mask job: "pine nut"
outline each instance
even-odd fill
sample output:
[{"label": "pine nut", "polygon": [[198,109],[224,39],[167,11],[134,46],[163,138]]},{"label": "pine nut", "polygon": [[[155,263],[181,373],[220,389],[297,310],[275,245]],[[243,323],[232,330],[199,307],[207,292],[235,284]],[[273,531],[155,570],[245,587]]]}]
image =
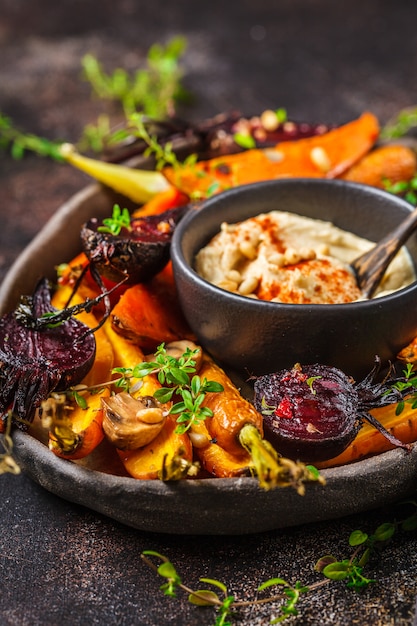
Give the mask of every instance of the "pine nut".
[{"label": "pine nut", "polygon": [[234,282],[239,285],[242,281],[242,277],[239,271],[237,270],[231,270],[227,273],[226,278],[228,280]]},{"label": "pine nut", "polygon": [[256,258],[257,254],[257,250],[254,244],[248,241],[242,241],[239,246],[239,250],[244,256],[250,260],[252,260]]},{"label": "pine nut", "polygon": [[228,280],[223,280],[218,283],[217,286],[222,289],[233,292],[236,292],[238,288],[238,284],[236,282]]},{"label": "pine nut", "polygon": [[163,412],[161,408],[153,407],[155,408],[145,408],[141,409],[136,413],[136,417],[142,422],[148,424],[156,424],[161,422],[164,418]]},{"label": "pine nut", "polygon": [[313,163],[318,169],[324,173],[328,172],[331,168],[331,163],[329,157],[323,147],[317,146],[311,150],[310,154],[310,158]]},{"label": "pine nut", "polygon": [[255,276],[251,276],[243,280],[238,289],[238,292],[243,295],[248,295],[254,292],[258,286],[259,282],[259,279]]},{"label": "pine nut", "polygon": [[266,110],[260,115],[260,120],[261,124],[266,131],[273,131],[277,129],[279,125],[278,117],[274,111],[270,110]]},{"label": "pine nut", "polygon": [[271,254],[268,258],[268,263],[269,263],[278,267],[282,267],[285,263],[285,258],[283,254],[279,253],[273,253],[275,254]]}]

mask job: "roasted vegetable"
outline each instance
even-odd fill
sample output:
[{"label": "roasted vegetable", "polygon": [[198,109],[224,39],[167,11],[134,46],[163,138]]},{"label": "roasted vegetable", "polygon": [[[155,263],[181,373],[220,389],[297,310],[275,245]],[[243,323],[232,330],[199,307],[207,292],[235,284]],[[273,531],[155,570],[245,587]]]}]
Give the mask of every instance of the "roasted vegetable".
[{"label": "roasted vegetable", "polygon": [[401,391],[393,387],[390,380],[386,379],[379,383],[374,380],[378,371],[377,365],[363,381],[356,383],[337,368],[317,364],[302,366],[298,364],[291,369],[261,376],[254,381],[254,405],[264,418],[264,426],[265,438],[284,455],[312,463],[334,457],[342,452],[356,436],[363,421],[368,421],[384,435],[390,443],[408,450],[410,446],[391,435],[369,412],[370,408],[382,407],[399,401],[402,397]]},{"label": "roasted vegetable", "polygon": [[[339,455],[326,461],[317,464],[317,468],[322,468],[338,466],[361,460],[361,459],[380,454],[396,447],[387,438],[372,425],[368,423],[364,423],[355,438],[343,452]],[[417,412],[413,405],[406,402],[404,410],[399,413],[397,411],[398,405],[394,404],[384,407],[372,410],[371,413],[374,418],[380,422],[387,431],[402,442],[411,444],[417,440]]]},{"label": "roasted vegetable", "polygon": [[160,433],[145,447],[135,450],[118,450],[119,456],[128,473],[136,479],[152,479],[173,480],[184,477],[192,466],[192,448],[190,440],[187,434],[177,434],[176,429],[176,422],[174,416],[168,416],[166,423]]},{"label": "roasted vegetable", "polygon": [[285,177],[319,177],[334,178],[340,176],[371,149],[378,137],[379,127],[377,119],[370,113],[364,113],[359,119],[321,135],[298,140],[278,143],[275,147],[262,150],[254,149],[238,154],[227,155],[187,166],[173,167],[166,167],[163,171],[168,180],[191,198],[203,198],[210,194],[243,184]]},{"label": "roasted vegetable", "polygon": [[100,275],[117,283],[125,276],[128,284],[133,284],[148,281],[163,269],[170,259],[170,243],[175,227],[188,209],[185,205],[168,210],[161,214],[138,217],[131,219],[126,208],[126,219],[121,220],[120,207],[116,205],[119,220],[110,218],[102,220],[91,219],[81,228],[81,239],[84,251],[91,264],[95,266]]},{"label": "roasted vegetable", "polygon": [[131,213],[133,218],[139,218],[148,215],[158,215],[176,207],[179,207],[188,204],[189,198],[174,187],[171,187],[164,192],[159,193],[146,203]]},{"label": "roasted vegetable", "polygon": [[103,425],[103,413],[101,405],[102,398],[109,395],[109,389],[103,389],[100,394],[87,392],[81,395],[86,406],[80,406],[73,400],[69,402],[64,394],[57,394],[53,393],[41,404],[41,414],[43,427],[48,429],[49,435],[49,449],[58,457],[74,460],[85,458],[101,443],[104,437]]},{"label": "roasted vegetable", "polygon": [[398,360],[403,363],[409,363],[414,366],[417,364],[417,336],[412,341],[399,352],[397,356]]},{"label": "roasted vegetable", "polygon": [[[208,393],[202,405],[212,409],[213,417],[206,419],[205,424],[212,440],[209,445],[221,447],[227,454],[212,453],[209,446],[199,448],[197,452],[206,468],[220,476],[231,476],[250,471],[257,476],[260,486],[267,490],[278,487],[293,486],[300,494],[304,493],[306,481],[323,481],[319,475],[301,463],[281,457],[269,443],[262,438],[263,420],[261,415],[242,395],[223,370],[205,355],[198,376],[219,382],[225,390],[220,393]],[[244,462],[240,466],[239,459]]]},{"label": "roasted vegetable", "polygon": [[102,406],[104,411],[103,428],[108,439],[119,449],[133,450],[143,447],[152,441],[160,433],[164,426],[167,412],[150,396],[141,397],[137,399],[125,392],[119,392],[108,398],[102,398]]},{"label": "roasted vegetable", "polygon": [[385,180],[393,184],[400,181],[408,181],[414,176],[417,166],[417,161],[415,152],[410,147],[399,145],[387,145],[375,149],[368,153],[341,176],[345,180],[366,184],[377,187],[384,188]]},{"label": "roasted vegetable", "polygon": [[17,425],[24,429],[33,420],[36,410],[52,391],[63,390],[80,382],[86,375],[93,365],[96,349],[96,344],[94,336],[86,325],[73,317],[70,312],[65,312],[62,317],[52,306],[49,286],[46,280],[42,280],[36,287],[33,296],[24,298],[16,310],[3,316],[0,320],[0,420],[5,421],[9,410],[13,413]]},{"label": "roasted vegetable", "polygon": [[60,148],[60,155],[65,161],[96,179],[98,181],[138,203],[142,203],[146,202],[160,192],[166,191],[170,185],[161,173],[156,171],[138,170],[122,165],[118,165],[97,160],[84,156],[78,153],[73,145],[65,143]]},{"label": "roasted vegetable", "polygon": [[242,396],[237,388],[226,374],[208,355],[204,355],[203,361],[198,373],[201,379],[214,380],[222,385],[224,390],[222,393],[208,393],[203,404],[213,410],[213,417],[206,422],[211,438],[219,445],[235,456],[246,456],[247,452],[239,442],[239,435],[243,425],[252,424],[257,428],[262,436],[263,432],[263,419],[261,413],[248,401]]},{"label": "roasted vegetable", "polygon": [[136,285],[126,290],[113,310],[111,314],[112,325],[117,332],[125,337],[134,341],[146,352],[153,352],[157,346],[164,342],[169,342],[181,339],[193,339],[193,336],[186,322],[178,302],[172,271],[171,262],[167,267],[150,282]]}]

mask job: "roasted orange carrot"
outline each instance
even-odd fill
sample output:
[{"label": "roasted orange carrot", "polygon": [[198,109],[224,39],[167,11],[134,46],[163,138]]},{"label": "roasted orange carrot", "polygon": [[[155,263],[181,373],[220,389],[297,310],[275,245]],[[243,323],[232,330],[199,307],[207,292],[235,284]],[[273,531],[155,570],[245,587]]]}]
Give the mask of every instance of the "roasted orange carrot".
[{"label": "roasted orange carrot", "polygon": [[[321,468],[337,466],[347,464],[364,458],[382,453],[395,447],[388,440],[385,436],[368,423],[364,423],[357,436],[344,452],[330,460],[317,464],[317,467]],[[417,441],[417,410],[412,408],[411,405],[406,403],[404,410],[398,415],[396,415],[396,404],[372,410],[371,413],[388,431],[403,443],[412,443]]]},{"label": "roasted orange carrot", "polygon": [[[305,483],[311,481],[325,482],[318,474],[304,464],[284,458],[263,438],[263,419],[253,406],[242,396],[237,388],[223,370],[205,354],[199,372],[200,378],[218,382],[223,386],[223,392],[207,394],[202,405],[212,409],[213,416],[206,418],[205,425],[212,440],[213,452],[203,447],[200,453],[206,467],[216,471],[216,475],[228,476],[250,471],[257,476],[260,485],[265,491],[273,488],[292,486],[302,495],[305,490]],[[222,455],[219,450],[213,450],[216,445],[223,449],[228,454]]]},{"label": "roasted orange carrot", "polygon": [[192,340],[193,336],[185,320],[178,301],[172,275],[170,264],[167,268],[148,283],[134,285],[127,289],[113,309],[111,316],[113,327],[118,333],[135,342],[146,352],[151,352],[163,342],[169,342],[187,338]]},{"label": "roasted orange carrot", "polygon": [[238,456],[232,454],[219,445],[217,441],[211,439],[209,431],[205,422],[201,422],[191,428],[190,437],[194,447],[194,453],[200,462],[203,469],[214,477],[223,478],[233,477],[248,474],[253,466],[250,456],[243,448]]},{"label": "roasted orange carrot", "polygon": [[191,166],[167,167],[162,171],[171,183],[192,198],[201,197],[240,185],[265,180],[286,177],[322,177],[333,178],[341,175],[371,149],[379,135],[379,125],[376,117],[367,111],[357,119],[340,127],[321,135],[299,140],[281,142],[273,148],[263,150],[255,149],[236,154],[219,157],[206,161],[201,161]]},{"label": "roasted orange carrot", "polygon": [[249,423],[254,425],[262,436],[263,430],[263,419],[251,403],[244,399],[237,388],[223,370],[205,354],[199,373],[200,378],[218,382],[223,386],[224,391],[219,393],[208,393],[203,404],[213,411],[213,417],[206,420],[206,425],[212,439],[228,452],[238,457],[242,456],[246,457],[247,453],[239,442],[239,435],[243,426]]},{"label": "roasted orange carrot", "polygon": [[213,443],[207,447],[198,451],[197,456],[200,461],[202,466],[208,473],[217,478],[226,478],[249,475],[252,469],[254,472],[253,464],[249,455],[243,456],[241,455],[238,457],[226,451],[217,444]]},{"label": "roasted orange carrot", "polygon": [[401,350],[397,356],[397,359],[405,364],[409,363],[415,366],[417,362],[417,337],[415,337],[410,343]]},{"label": "roasted orange carrot", "polygon": [[188,197],[175,187],[171,186],[165,191],[159,193],[141,207],[136,210],[132,213],[132,217],[142,217],[148,215],[153,215],[162,213],[172,208],[186,204],[190,201]]},{"label": "roasted orange carrot", "polygon": [[345,180],[366,184],[377,187],[384,188],[384,180],[393,183],[410,180],[415,175],[417,167],[417,161],[415,152],[406,146],[398,145],[388,145],[377,148],[366,155],[344,173],[341,177]]}]

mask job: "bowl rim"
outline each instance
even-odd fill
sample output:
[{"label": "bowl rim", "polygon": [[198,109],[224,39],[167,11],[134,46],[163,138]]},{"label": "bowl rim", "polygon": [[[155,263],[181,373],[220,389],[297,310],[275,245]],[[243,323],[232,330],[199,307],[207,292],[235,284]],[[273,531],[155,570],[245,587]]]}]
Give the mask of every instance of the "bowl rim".
[{"label": "bowl rim", "polygon": [[203,219],[205,213],[210,215],[216,211],[219,205],[231,198],[266,188],[278,186],[297,187],[300,183],[304,186],[308,184],[319,187],[340,187],[358,191],[368,196],[379,197],[411,213],[413,208],[410,203],[384,190],[360,183],[335,179],[295,178],[277,179],[252,183],[223,191],[204,200],[197,211],[190,210],[182,219],[174,231],[171,246],[171,256],[173,263],[183,271],[186,276],[217,297],[224,297],[237,304],[244,303],[249,309],[262,307],[266,310],[280,309],[290,311],[301,310],[308,311],[312,310],[316,311],[332,309],[336,314],[359,308],[364,309],[382,305],[381,304],[394,302],[405,295],[416,290],[417,286],[417,263],[414,263],[416,278],[412,283],[385,295],[378,296],[374,298],[345,303],[326,304],[322,303],[303,304],[274,302],[251,298],[244,295],[233,293],[215,285],[203,277],[196,271],[194,263],[195,255],[191,264],[186,260],[183,248],[183,238],[190,225]]}]

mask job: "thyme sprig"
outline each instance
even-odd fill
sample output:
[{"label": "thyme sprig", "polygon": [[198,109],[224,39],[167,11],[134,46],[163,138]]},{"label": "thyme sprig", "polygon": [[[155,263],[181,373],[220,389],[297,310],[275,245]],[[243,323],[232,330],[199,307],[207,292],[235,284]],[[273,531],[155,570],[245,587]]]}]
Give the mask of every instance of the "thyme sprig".
[{"label": "thyme sprig", "polygon": [[[230,626],[239,609],[270,604],[274,613],[269,623],[278,624],[292,617],[299,615],[302,598],[309,593],[317,592],[320,587],[341,582],[354,591],[359,592],[378,581],[365,575],[364,570],[369,563],[374,550],[387,545],[398,531],[415,531],[417,527],[417,501],[409,500],[402,503],[404,505],[411,505],[413,509],[412,513],[400,522],[387,522],[380,524],[371,535],[359,529],[352,531],[348,539],[348,546],[354,550],[349,557],[338,559],[332,555],[322,556],[314,566],[315,571],[322,574],[324,578],[307,585],[297,581],[293,584],[283,577],[273,577],[260,584],[257,588],[258,592],[278,587],[279,593],[266,597],[245,601],[240,601],[230,594],[226,584],[219,580],[205,577],[198,580],[211,586],[208,588],[194,590],[184,584],[175,566],[166,556],[151,550],[144,551],[141,555],[142,561],[165,580],[160,589],[166,596],[176,597],[179,591],[187,592],[189,603],[201,607],[210,607],[215,610],[214,626]],[[155,564],[154,559],[158,559],[161,563]]]},{"label": "thyme sprig", "polygon": [[127,229],[129,232],[131,229],[131,223],[130,214],[127,208],[121,209],[119,204],[115,204],[113,207],[112,217],[108,218],[104,218],[102,222],[104,225],[98,227],[97,230],[104,233],[109,233],[115,236],[119,235],[122,229]]},{"label": "thyme sprig", "polygon": [[[148,118],[162,120],[174,116],[177,102],[187,100],[190,96],[181,83],[185,72],[180,62],[187,45],[186,39],[182,37],[173,37],[165,46],[157,43],[148,50],[145,67],[131,74],[122,68],[117,68],[111,73],[106,73],[98,59],[91,54],[85,55],[82,60],[84,78],[90,83],[93,95],[103,102],[109,102],[120,106],[126,124],[129,125],[129,117],[139,112]],[[109,115],[103,112],[98,118],[96,124],[90,124],[85,127],[79,143],[79,150],[91,149],[97,153],[102,152],[107,145],[115,144],[132,136],[124,129],[112,129]]]},{"label": "thyme sprig", "polygon": [[185,165],[192,166],[196,163],[198,158],[197,154],[190,154],[181,163],[173,150],[172,143],[168,142],[161,144],[156,136],[149,133],[146,122],[146,117],[143,113],[135,112],[127,116],[127,127],[113,134],[113,141],[118,141],[129,136],[135,137],[144,141],[147,146],[144,152],[144,156],[152,156],[155,160],[155,168],[158,172],[166,166],[170,166],[176,169]]},{"label": "thyme sprig", "polygon": [[63,141],[51,141],[45,138],[39,137],[33,134],[25,133],[13,125],[12,119],[0,112],[0,149],[5,150],[9,150],[12,157],[17,160],[22,159],[26,152],[33,152],[42,157],[48,157],[60,162],[65,162],[60,152],[60,147]]},{"label": "thyme sprig", "polygon": [[91,86],[95,96],[104,101],[115,102],[121,105],[126,115],[142,109],[144,114],[155,119],[163,119],[175,112],[175,102],[179,99],[186,97],[186,92],[181,83],[184,73],[180,63],[181,58],[186,50],[186,41],[184,37],[178,36],[171,39],[166,45],[156,44],[152,45],[148,51],[146,59],[146,66],[131,74],[122,68],[117,68],[111,73],[106,73],[101,63],[91,54],[85,55],[82,60],[83,75]]},{"label": "thyme sprig", "polygon": [[[81,61],[84,79],[90,83],[93,95],[102,102],[118,106],[120,110],[112,111],[112,116],[105,112],[100,112],[95,123],[86,125],[76,143],[77,148],[80,152],[91,150],[96,153],[102,152],[106,146],[117,141],[122,137],[127,138],[125,131],[113,130],[114,116],[122,116],[124,125],[128,122],[129,116],[139,112],[151,119],[163,120],[174,115],[177,101],[189,99],[189,95],[182,84],[184,70],[181,61],[187,45],[186,39],[182,37],[174,37],[164,45],[156,43],[147,52],[145,66],[131,75],[124,68],[117,68],[111,73],[106,73],[98,59],[92,54],[85,55]],[[9,150],[13,159],[21,159],[27,151],[61,162],[66,162],[60,150],[64,140],[54,141],[22,131],[15,126],[11,118],[0,112],[0,149]]]},{"label": "thyme sprig", "polygon": [[[403,371],[403,378],[395,381],[392,386],[392,389],[400,391],[402,395],[406,395],[407,391],[410,394],[404,399],[399,400],[396,407],[395,414],[400,415],[404,409],[406,403],[411,404],[411,408],[413,409],[417,408],[417,375],[413,368],[413,364],[407,363],[406,367]],[[387,390],[386,394],[389,394],[391,390]]]},{"label": "thyme sprig", "polygon": [[384,179],[382,182],[385,190],[393,194],[401,197],[413,205],[417,205],[417,174],[409,180],[402,181],[392,182],[388,179]]},{"label": "thyme sprig", "polygon": [[392,119],[387,122],[381,130],[380,135],[381,138],[386,140],[393,139],[397,139],[404,136],[417,126],[417,107],[406,107],[398,112]]},{"label": "thyme sprig", "polygon": [[223,387],[220,383],[201,378],[196,372],[196,357],[199,352],[198,348],[193,350],[187,347],[183,355],[177,358],[167,353],[164,343],[155,350],[155,360],[141,363],[132,368],[115,368],[114,372],[122,375],[116,384],[121,387],[128,388],[131,379],[140,379],[146,376],[155,374],[162,386],[154,392],[155,399],[164,404],[175,400],[168,413],[177,415],[177,425],[176,432],[182,434],[188,431],[193,425],[197,425],[214,414],[210,409],[202,405],[207,393],[215,393],[223,391]]}]

